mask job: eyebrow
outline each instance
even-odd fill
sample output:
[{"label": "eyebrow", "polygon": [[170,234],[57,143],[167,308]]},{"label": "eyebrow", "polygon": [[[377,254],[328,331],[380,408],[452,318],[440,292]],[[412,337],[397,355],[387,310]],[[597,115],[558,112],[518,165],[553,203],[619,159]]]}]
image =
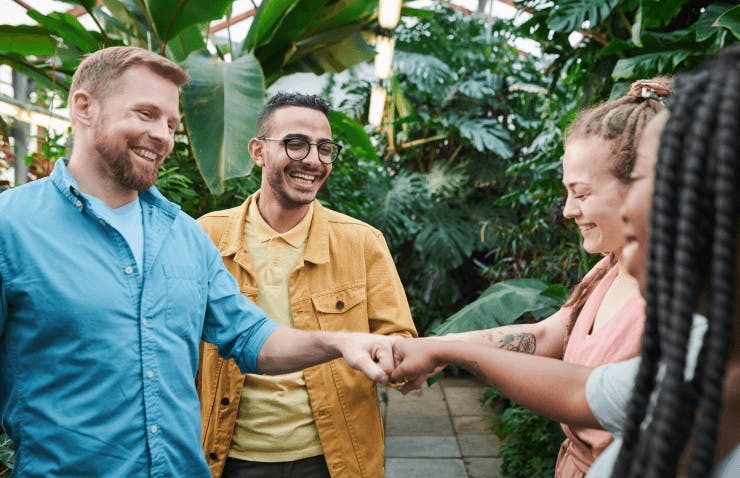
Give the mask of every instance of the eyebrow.
[{"label": "eyebrow", "polygon": [[[302,139],[308,142],[311,142],[311,138],[306,135],[298,133],[289,133],[285,135],[284,134],[283,139],[291,139],[295,138]],[[333,142],[332,138],[322,138],[317,141],[317,143],[329,142]]]},{"label": "eyebrow", "polygon": [[162,115],[168,116],[168,118],[174,121],[176,126],[179,126],[180,122],[179,111],[177,116],[171,116],[167,115],[164,111],[153,103],[145,102],[141,102],[139,103],[134,103],[132,106],[133,109],[146,108],[156,112],[157,114]]}]

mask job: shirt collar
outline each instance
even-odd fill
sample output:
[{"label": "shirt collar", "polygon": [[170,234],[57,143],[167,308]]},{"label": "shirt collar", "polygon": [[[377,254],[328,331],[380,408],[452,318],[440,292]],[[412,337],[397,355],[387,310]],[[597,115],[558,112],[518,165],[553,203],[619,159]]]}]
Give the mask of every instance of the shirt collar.
[{"label": "shirt collar", "polygon": [[[312,212],[306,215],[310,220],[303,257],[304,260],[315,264],[329,263],[329,230],[328,219],[326,211],[319,201],[314,200],[312,204]],[[260,191],[248,197],[243,204],[228,211],[227,222],[220,240],[217,246],[222,256],[226,257],[234,255],[245,248],[244,239],[244,230],[247,218],[247,213]]]},{"label": "shirt collar", "polygon": [[[89,203],[86,197],[79,189],[77,182],[68,170],[67,165],[69,159],[65,158],[60,158],[55,164],[54,168],[50,176],[52,182],[68,201],[81,211],[84,206],[89,207]],[[172,217],[176,217],[180,210],[180,206],[168,200],[159,192],[155,186],[153,186],[147,190],[139,192],[139,198],[143,201],[159,208]]]},{"label": "shirt collar", "polygon": [[259,190],[254,196],[254,200],[249,204],[247,213],[246,222],[252,229],[259,241],[265,242],[277,237],[280,237],[293,247],[298,248],[306,241],[312,220],[314,204],[312,202],[307,213],[296,226],[282,234],[277,232],[265,221],[260,212],[257,204],[260,194]]}]

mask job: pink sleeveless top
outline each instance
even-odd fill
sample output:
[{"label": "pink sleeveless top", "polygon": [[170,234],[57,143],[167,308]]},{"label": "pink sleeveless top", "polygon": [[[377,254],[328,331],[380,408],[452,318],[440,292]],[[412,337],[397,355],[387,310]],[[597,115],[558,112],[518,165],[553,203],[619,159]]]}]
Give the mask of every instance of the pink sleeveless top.
[{"label": "pink sleeveless top", "polygon": [[[593,367],[625,360],[639,354],[645,319],[645,301],[639,293],[624,303],[621,309],[595,332],[591,331],[597,312],[608,289],[618,274],[618,265],[614,265],[596,286],[581,311],[571,333],[563,359],[566,362]],[[561,424],[567,438],[561,447],[555,473],[555,478],[580,478],[584,476],[593,462],[612,440],[611,434],[605,431],[585,428],[571,427]],[[558,313],[564,324],[569,324],[570,308],[562,308]],[[589,274],[603,267],[609,267],[608,257],[600,261]]]}]

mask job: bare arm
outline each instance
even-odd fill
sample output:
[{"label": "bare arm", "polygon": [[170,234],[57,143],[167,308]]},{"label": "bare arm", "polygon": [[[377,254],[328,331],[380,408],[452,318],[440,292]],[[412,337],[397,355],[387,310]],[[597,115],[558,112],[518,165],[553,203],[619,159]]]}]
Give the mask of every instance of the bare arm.
[{"label": "bare arm", "polygon": [[520,404],[545,417],[570,425],[597,428],[602,428],[593,415],[586,400],[585,387],[592,368],[563,362],[549,358],[523,355],[478,344],[430,339],[399,339],[394,345],[394,356],[397,366],[390,376],[392,381],[410,380],[403,392],[409,392],[417,376],[428,374],[442,364],[454,364],[464,368]]},{"label": "bare arm", "polygon": [[506,350],[556,358],[561,358],[564,352],[564,346],[566,334],[566,328],[560,318],[559,312],[537,323],[505,326],[481,330],[446,335],[438,338],[445,340],[463,341],[467,343],[491,346]]},{"label": "bare arm", "polygon": [[311,332],[285,327],[279,327],[266,340],[258,356],[258,367],[262,374],[281,374],[300,370],[338,358],[343,357],[351,367],[361,371],[375,382],[387,384],[388,376],[394,365],[392,353],[392,345],[394,338],[374,334],[343,332]]}]

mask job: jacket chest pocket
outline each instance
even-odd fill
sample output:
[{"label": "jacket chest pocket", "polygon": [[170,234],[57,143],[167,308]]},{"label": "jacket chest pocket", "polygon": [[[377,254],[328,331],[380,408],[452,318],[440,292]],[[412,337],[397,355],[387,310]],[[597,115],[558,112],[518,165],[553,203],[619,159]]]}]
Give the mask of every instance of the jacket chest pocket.
[{"label": "jacket chest pocket", "polygon": [[203,278],[197,268],[185,266],[165,266],[164,270],[167,297],[166,324],[168,329],[187,340],[198,340],[205,313],[206,293]]},{"label": "jacket chest pocket", "polygon": [[321,330],[336,331],[350,331],[369,332],[369,326],[367,312],[366,290],[364,284],[343,289],[315,294],[310,298]]}]

